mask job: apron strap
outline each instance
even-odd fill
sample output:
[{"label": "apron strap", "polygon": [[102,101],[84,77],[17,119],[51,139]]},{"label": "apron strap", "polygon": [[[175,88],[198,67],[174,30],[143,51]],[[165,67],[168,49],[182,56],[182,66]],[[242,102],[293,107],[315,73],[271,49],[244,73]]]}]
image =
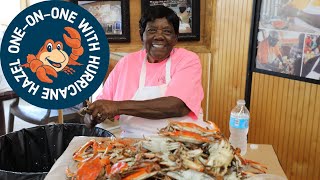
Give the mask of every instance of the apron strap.
[{"label": "apron strap", "polygon": [[170,84],[169,83],[171,80],[171,71],[170,73],[171,67],[171,58],[170,56],[166,63],[166,84]]},{"label": "apron strap", "polygon": [[143,61],[142,67],[141,70],[139,84],[139,88],[140,88],[144,87],[145,83],[146,75],[146,64],[147,58],[145,57]]},{"label": "apron strap", "polygon": [[[139,88],[141,88],[145,86],[146,74],[146,65],[147,57],[146,55],[143,61],[140,75],[139,82]],[[166,63],[166,73],[165,71],[166,84],[170,84],[169,83],[171,80],[171,71],[170,73],[171,67],[171,58],[170,56]]]}]

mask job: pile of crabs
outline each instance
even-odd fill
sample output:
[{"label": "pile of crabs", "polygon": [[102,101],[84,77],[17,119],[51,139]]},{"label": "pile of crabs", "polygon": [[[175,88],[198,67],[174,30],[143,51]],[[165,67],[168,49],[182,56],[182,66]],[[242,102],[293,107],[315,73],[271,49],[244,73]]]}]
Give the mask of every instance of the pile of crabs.
[{"label": "pile of crabs", "polygon": [[266,173],[267,168],[263,165],[253,161],[247,160],[240,156],[240,150],[232,147],[228,141],[222,135],[217,127],[213,124],[213,128],[207,129],[199,126],[193,123],[169,122],[167,126],[159,131],[159,136],[144,138],[146,139],[126,139],[107,138],[102,141],[91,140],[74,153],[73,158],[76,163],[76,170],[72,171],[68,168],[66,172],[67,179],[83,179],[87,180],[102,179],[107,179],[116,180],[121,179],[128,180],[157,179],[163,179],[167,180],[174,179],[180,180],[221,179],[244,179],[257,174]]}]

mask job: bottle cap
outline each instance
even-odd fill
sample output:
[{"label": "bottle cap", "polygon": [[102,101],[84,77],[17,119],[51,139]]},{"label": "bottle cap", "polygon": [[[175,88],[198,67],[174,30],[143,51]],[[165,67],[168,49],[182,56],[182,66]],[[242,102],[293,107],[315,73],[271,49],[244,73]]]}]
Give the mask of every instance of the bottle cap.
[{"label": "bottle cap", "polygon": [[241,100],[243,99],[237,101],[238,106],[239,105],[245,105],[246,104],[245,100]]},{"label": "bottle cap", "polygon": [[250,148],[254,150],[258,149],[258,145],[256,144],[250,144]]}]

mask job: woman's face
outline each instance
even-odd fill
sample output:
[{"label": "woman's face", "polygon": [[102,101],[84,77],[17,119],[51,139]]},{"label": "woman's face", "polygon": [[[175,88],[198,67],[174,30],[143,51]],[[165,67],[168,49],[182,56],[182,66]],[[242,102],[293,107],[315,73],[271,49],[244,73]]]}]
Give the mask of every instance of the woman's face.
[{"label": "woman's face", "polygon": [[160,62],[167,58],[170,54],[170,53],[174,46],[177,42],[177,36],[171,23],[169,23],[167,19],[165,17],[163,18],[159,18],[154,20],[147,23],[145,30],[143,34],[143,43],[145,48],[147,52],[147,57],[150,63],[159,62]]}]

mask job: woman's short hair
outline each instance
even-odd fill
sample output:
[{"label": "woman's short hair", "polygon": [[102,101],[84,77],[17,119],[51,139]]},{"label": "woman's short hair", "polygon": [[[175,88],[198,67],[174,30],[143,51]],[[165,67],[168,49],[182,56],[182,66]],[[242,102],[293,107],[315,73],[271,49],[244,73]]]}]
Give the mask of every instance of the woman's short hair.
[{"label": "woman's short hair", "polygon": [[180,34],[179,33],[179,18],[175,12],[171,9],[167,7],[160,5],[154,5],[156,6],[151,6],[145,10],[139,22],[139,28],[141,40],[143,40],[143,34],[145,30],[146,26],[149,21],[153,21],[156,19],[165,17],[168,21],[168,22],[172,24],[176,35]]}]

